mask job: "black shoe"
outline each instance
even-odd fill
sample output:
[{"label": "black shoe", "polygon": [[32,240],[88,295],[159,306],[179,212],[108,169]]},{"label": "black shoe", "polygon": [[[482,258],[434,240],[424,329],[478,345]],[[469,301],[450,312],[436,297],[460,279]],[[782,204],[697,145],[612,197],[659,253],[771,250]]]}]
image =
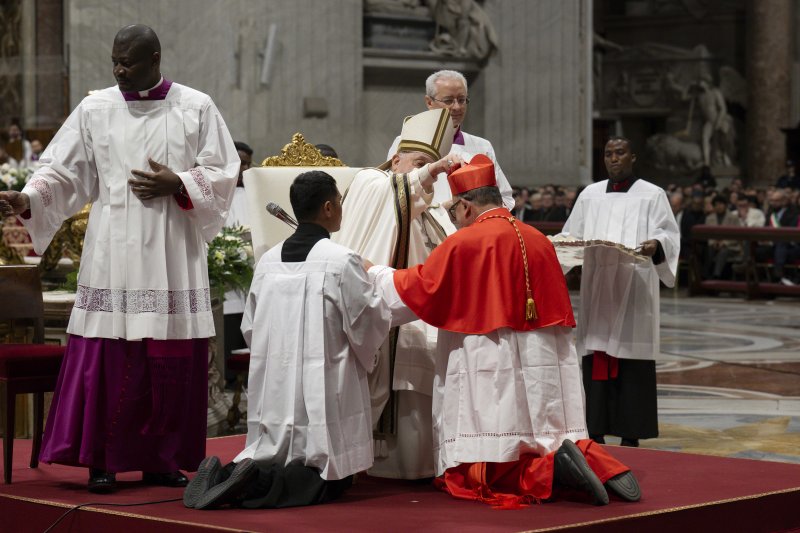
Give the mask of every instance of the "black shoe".
[{"label": "black shoe", "polygon": [[605,487],[624,500],[634,502],[639,501],[641,497],[641,491],[637,480],[632,471],[627,471],[611,478],[605,483]]},{"label": "black shoe", "polygon": [[621,441],[620,445],[622,446],[631,447],[639,447],[639,439],[635,438],[622,438]]},{"label": "black shoe", "polygon": [[89,478],[87,486],[89,492],[97,494],[108,494],[114,491],[116,487],[116,478],[114,473],[110,473],[100,469],[90,468],[89,471]]},{"label": "black shoe", "polygon": [[159,473],[143,472],[142,476],[142,480],[145,484],[172,487],[186,487],[189,481],[187,477],[180,471],[174,471],[176,472],[164,473]]},{"label": "black shoe", "polygon": [[194,507],[196,509],[209,509],[219,507],[223,505],[236,502],[244,497],[249,487],[258,477],[259,470],[256,464],[252,459],[246,458],[237,464],[233,471],[227,479],[217,484],[201,495]]},{"label": "black shoe", "polygon": [[221,463],[218,457],[212,456],[204,459],[199,466],[196,474],[188,484],[184,492],[183,499],[184,506],[188,508],[193,508],[202,495],[212,487],[218,484],[222,481]]},{"label": "black shoe", "polygon": [[580,450],[572,441],[565,439],[554,457],[554,486],[577,490],[590,494],[595,505],[607,505],[609,501],[608,494],[599,479],[589,466]]},{"label": "black shoe", "polygon": [[606,444],[605,440],[603,435],[589,435],[589,438],[598,444]]}]

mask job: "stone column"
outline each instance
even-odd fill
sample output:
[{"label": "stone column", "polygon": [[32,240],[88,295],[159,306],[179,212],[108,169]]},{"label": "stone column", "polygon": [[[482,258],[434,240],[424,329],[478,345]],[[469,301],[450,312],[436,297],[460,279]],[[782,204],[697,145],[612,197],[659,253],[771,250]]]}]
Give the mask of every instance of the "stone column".
[{"label": "stone column", "polygon": [[484,110],[473,107],[470,113],[484,112],[486,137],[493,143],[498,160],[511,184],[525,186],[553,183],[570,186],[591,182],[591,42],[592,0],[490,0],[484,4],[498,34],[498,52],[492,57],[481,75],[485,96]]},{"label": "stone column", "polygon": [[[65,70],[64,51],[64,0],[36,0],[36,90],[35,94],[36,102],[36,125],[40,128],[57,128],[63,118],[69,115],[71,110],[67,100],[67,79]],[[110,67],[106,67],[106,72],[110,71]]]},{"label": "stone column", "polygon": [[785,152],[785,140],[780,128],[790,126],[790,94],[791,50],[792,42],[791,25],[792,17],[791,0],[761,0],[757,2],[747,2],[747,84],[748,88],[747,131],[747,172],[746,179],[749,184],[765,186],[772,183],[784,172]]},{"label": "stone column", "polygon": [[[36,103],[35,98],[36,90],[36,71],[35,67],[36,41],[36,12],[34,0],[22,0],[21,5],[21,48],[22,66],[21,70],[22,78],[22,107],[18,114],[24,128],[31,127],[36,111]],[[3,127],[8,125],[3,123]]]}]

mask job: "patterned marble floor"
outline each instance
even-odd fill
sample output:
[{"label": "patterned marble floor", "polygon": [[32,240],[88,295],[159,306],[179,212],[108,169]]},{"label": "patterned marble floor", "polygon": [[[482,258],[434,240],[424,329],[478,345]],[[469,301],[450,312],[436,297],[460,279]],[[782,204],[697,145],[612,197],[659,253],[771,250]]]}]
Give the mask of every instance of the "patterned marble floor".
[{"label": "patterned marble floor", "polygon": [[642,447],[756,459],[800,463],[800,300],[748,301],[730,298],[690,298],[664,290],[661,303],[661,356],[657,362],[660,437],[642,442]]}]

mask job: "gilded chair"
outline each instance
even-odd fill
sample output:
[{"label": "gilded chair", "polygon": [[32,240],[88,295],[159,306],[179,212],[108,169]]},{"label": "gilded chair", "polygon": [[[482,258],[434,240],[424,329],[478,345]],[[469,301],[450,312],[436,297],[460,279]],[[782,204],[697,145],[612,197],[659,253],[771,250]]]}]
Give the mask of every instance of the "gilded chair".
[{"label": "gilded chair", "polygon": [[306,142],[302,134],[295,133],[291,142],[283,147],[281,155],[269,157],[263,160],[262,165],[245,171],[243,178],[247,198],[248,216],[250,220],[254,254],[256,261],[271,247],[289,237],[293,232],[292,228],[266,211],[267,203],[272,202],[277,204],[294,218],[294,214],[289,201],[289,189],[294,179],[301,173],[314,170],[323,170],[335,179],[340,192],[344,194],[354,177],[361,167],[347,167],[337,158],[323,156],[315,146]]},{"label": "gilded chair", "polygon": [[6,343],[0,344],[0,412],[4,413],[3,436],[3,463],[5,484],[11,484],[12,461],[14,437],[16,395],[32,393],[34,413],[33,430],[33,442],[30,464],[30,468],[36,468],[42,439],[44,420],[44,392],[54,391],[64,354],[64,347],[44,344],[43,306],[41,284],[37,266],[0,266],[0,322],[11,321],[11,331],[27,322],[33,329],[32,344]]}]

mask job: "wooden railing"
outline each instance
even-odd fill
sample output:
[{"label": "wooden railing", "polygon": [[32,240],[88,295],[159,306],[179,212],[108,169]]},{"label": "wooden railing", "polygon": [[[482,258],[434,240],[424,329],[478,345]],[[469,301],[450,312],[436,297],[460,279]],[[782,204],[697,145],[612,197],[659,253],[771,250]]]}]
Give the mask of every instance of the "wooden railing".
[{"label": "wooden railing", "polygon": [[527,222],[525,223],[537,229],[545,235],[556,235],[561,232],[564,224],[564,222],[555,222],[537,221],[532,222]]},{"label": "wooden railing", "polygon": [[[800,286],[789,286],[761,279],[756,256],[756,248],[759,242],[793,242],[800,243],[800,228],[742,227],[726,226],[696,225],[691,229],[691,254],[689,264],[689,295],[695,295],[719,292],[742,292],[749,299],[755,298],[768,294],[775,294],[800,296]],[[703,280],[704,243],[710,240],[719,240],[738,241],[742,243],[742,258],[740,263],[744,280]]]}]

